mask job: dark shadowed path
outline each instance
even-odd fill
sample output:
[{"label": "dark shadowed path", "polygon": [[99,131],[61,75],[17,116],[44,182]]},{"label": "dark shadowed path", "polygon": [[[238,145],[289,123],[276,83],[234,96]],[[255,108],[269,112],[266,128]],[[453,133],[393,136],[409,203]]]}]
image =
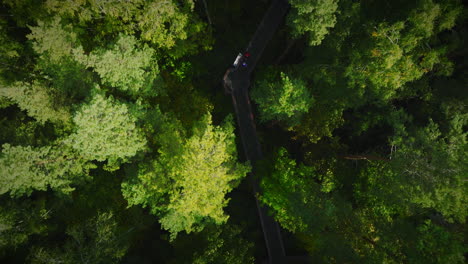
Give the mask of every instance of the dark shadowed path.
[{"label": "dark shadowed path", "polygon": [[[259,60],[264,49],[278,28],[289,8],[288,0],[273,0],[273,1],[247,47],[246,52],[251,53],[250,57],[244,60],[248,66],[228,69],[224,77],[224,81],[225,89],[230,91],[237,119],[238,127],[246,157],[253,165],[263,157],[259,141],[257,135],[254,119],[248,95],[248,89],[250,85],[250,75]],[[286,257],[284,246],[279,226],[268,213],[268,209],[264,206],[256,199],[257,207],[262,227],[269,258],[269,263],[307,263],[303,257]],[[254,194],[261,193],[258,181],[251,172],[250,176]]]}]

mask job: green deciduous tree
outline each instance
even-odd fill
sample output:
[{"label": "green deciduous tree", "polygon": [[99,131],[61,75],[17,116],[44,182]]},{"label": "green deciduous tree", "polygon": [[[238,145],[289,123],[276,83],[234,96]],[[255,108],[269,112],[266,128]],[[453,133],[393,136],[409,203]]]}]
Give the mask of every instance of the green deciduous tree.
[{"label": "green deciduous tree", "polygon": [[26,242],[32,234],[43,234],[47,229],[44,221],[49,217],[49,213],[45,208],[43,200],[38,200],[34,201],[28,200],[2,200],[2,204],[0,207],[0,258],[9,249],[15,249]]},{"label": "green deciduous tree", "polygon": [[[98,49],[92,52],[88,55],[84,55],[82,49],[75,49],[75,58],[88,67],[92,67],[94,71],[98,73],[101,78],[103,83],[117,88],[124,91],[128,91],[135,93],[153,88],[153,82],[157,76],[158,70],[157,64],[154,57],[155,51],[146,45],[141,46],[135,37],[126,35],[120,35],[115,44],[109,50],[103,49]],[[156,95],[158,91],[152,91]]]},{"label": "green deciduous tree", "polygon": [[254,263],[253,252],[253,243],[245,239],[241,226],[234,225],[229,221],[221,226],[215,225],[208,225],[202,232],[187,235],[183,234],[179,235],[176,240],[172,242],[175,253],[175,258],[169,263],[183,263],[206,264],[216,263],[237,264],[250,264]]},{"label": "green deciduous tree", "polygon": [[73,49],[79,45],[77,35],[73,30],[72,24],[62,25],[61,19],[60,17],[56,17],[49,22],[39,21],[37,26],[30,27],[31,33],[27,36],[32,42],[34,51],[40,55],[41,59],[55,63],[59,63],[67,58],[71,57]]},{"label": "green deciduous tree", "polygon": [[55,14],[55,13],[62,17],[76,19],[74,24],[81,25],[86,25],[92,21],[99,19],[95,25],[96,29],[94,33],[102,34],[122,32],[129,33],[129,34],[134,33],[135,25],[133,22],[135,15],[144,10],[144,1],[139,0],[129,1],[121,1],[113,0],[109,1],[85,0],[72,1],[66,2],[54,0],[47,0],[45,3],[45,7],[49,13]]},{"label": "green deciduous tree", "polygon": [[303,117],[302,121],[292,128],[298,135],[307,139],[311,142],[314,143],[322,139],[327,137],[331,138],[335,129],[343,124],[343,113],[344,107],[339,107],[340,103],[336,101],[336,104],[330,104],[325,102],[321,102],[317,100],[317,103],[313,105],[310,109],[308,114]]},{"label": "green deciduous tree", "polygon": [[414,248],[409,252],[408,261],[414,263],[428,263],[432,262],[439,263],[464,263],[465,259],[464,255],[466,251],[461,242],[462,240],[461,235],[454,232],[450,232],[442,226],[435,224],[432,220],[427,220],[417,227],[417,239],[414,244]]},{"label": "green deciduous tree", "polygon": [[[355,218],[360,225],[346,231],[357,240],[348,239],[352,246],[364,256],[364,262],[386,261],[390,263],[397,263],[406,262],[415,263],[440,262],[440,260],[449,260],[454,263],[463,263],[463,239],[461,234],[464,227],[458,224],[452,225],[448,224],[442,216],[430,210],[423,210],[414,206],[404,208],[398,203],[400,200],[389,194],[392,186],[386,185],[385,189],[381,189],[386,195],[387,201],[382,202],[379,198],[385,195],[373,197],[370,193],[376,190],[370,190],[368,198],[362,200],[363,196],[357,195],[358,199],[355,212]],[[376,176],[381,176],[382,172],[378,171]],[[368,176],[372,175],[370,170]]]},{"label": "green deciduous tree", "polygon": [[314,100],[307,87],[305,82],[297,78],[291,78],[284,73],[280,73],[278,77],[276,73],[270,73],[256,85],[252,93],[252,97],[259,105],[260,117],[263,122],[276,120],[281,121],[291,126],[299,123],[303,115],[308,112]]},{"label": "green deciduous tree", "polygon": [[175,180],[174,190],[171,194],[168,212],[161,220],[163,227],[175,233],[184,230],[190,232],[193,227],[197,231],[196,225],[202,218],[208,218],[218,224],[224,223],[228,217],[224,214],[223,209],[227,204],[226,194],[233,189],[246,174],[249,168],[236,161],[237,154],[235,145],[232,120],[228,120],[222,127],[212,126],[211,115],[206,115],[193,129],[193,134],[183,145],[182,151],[176,157],[166,156],[164,152],[161,153],[162,159],[169,170],[170,177]]},{"label": "green deciduous tree", "polygon": [[[372,255],[398,262],[406,261],[415,263],[444,262],[463,263],[462,239],[460,233],[466,220],[466,185],[465,181],[468,165],[466,161],[466,133],[462,128],[466,122],[466,114],[449,111],[445,120],[439,121],[443,125],[438,125],[430,119],[426,126],[422,127],[410,123],[411,119],[407,118],[405,122],[396,119],[392,121],[395,132],[389,142],[393,149],[390,160],[384,161],[368,161],[360,171],[354,185],[353,195],[358,209],[357,215],[365,228],[357,232],[371,239],[375,245],[364,250],[368,256]],[[440,243],[447,243],[443,247]]]},{"label": "green deciduous tree", "polygon": [[187,54],[193,54],[198,53],[201,49],[206,50],[210,49],[213,42],[207,26],[197,15],[194,9],[195,5],[195,1],[191,0],[187,0],[177,1],[171,0],[169,1],[153,1],[147,2],[144,9],[136,17],[136,23],[141,33],[141,38],[152,43],[158,47],[166,50],[166,54],[173,58],[177,59]]},{"label": "green deciduous tree", "polygon": [[45,11],[42,6],[42,2],[36,2],[33,0],[4,0],[2,3],[3,5],[8,7],[8,12],[11,16],[12,20],[20,27],[27,27],[27,25],[43,18],[47,15]]},{"label": "green deciduous tree", "polygon": [[83,222],[69,226],[66,231],[67,237],[63,245],[55,248],[35,247],[29,257],[32,263],[64,263],[68,264],[77,263],[118,263],[120,259],[124,256],[128,248],[119,237],[122,233],[118,228],[116,220],[113,212],[99,212],[96,216]]},{"label": "green deciduous tree", "polygon": [[36,26],[30,26],[31,33],[26,36],[31,40],[35,54],[34,58],[36,62],[34,69],[40,73],[35,75],[39,75],[43,83],[47,84],[50,93],[54,93],[54,101],[56,105],[70,106],[80,101],[88,94],[92,84],[92,73],[86,70],[86,66],[75,60],[75,52],[81,48],[81,40],[78,28],[68,20],[63,19],[59,16],[55,16],[50,20],[38,21]]},{"label": "green deciduous tree", "polygon": [[360,182],[367,184],[360,186],[367,189],[366,194],[367,199],[378,201],[390,212],[406,213],[411,212],[412,208],[424,208],[434,210],[441,213],[448,222],[456,221],[464,223],[467,215],[466,186],[464,179],[468,170],[466,155],[467,146],[466,135],[462,130],[458,119],[447,137],[442,135],[437,125],[431,121],[427,127],[421,128],[416,128],[410,133],[402,131],[392,138],[391,142],[397,149],[389,163],[371,164],[362,172],[361,177],[366,180]]},{"label": "green deciduous tree", "polygon": [[354,219],[351,213],[351,204],[343,200],[336,190],[339,185],[333,171],[329,170],[322,174],[313,167],[298,163],[289,157],[288,152],[282,147],[272,160],[262,164],[262,193],[259,195],[261,202],[269,206],[274,217],[282,227],[298,235],[311,255],[313,262],[331,263],[336,262],[342,263],[349,262],[357,262],[359,258],[346,237],[350,233],[344,222],[350,221],[359,227],[359,219]]},{"label": "green deciduous tree", "polygon": [[[274,213],[275,219],[285,228],[293,232],[304,232],[311,228],[318,228],[317,223],[324,220],[327,216],[327,212],[323,212],[322,216],[317,217],[316,213],[309,209],[313,207],[316,210],[325,205],[322,194],[330,191],[329,188],[322,189],[323,193],[321,192],[321,186],[313,181],[317,176],[313,167],[306,166],[302,164],[298,165],[295,160],[289,158],[286,149],[281,148],[275,158],[274,165],[263,178],[261,184],[263,192],[260,196],[260,200],[271,208]],[[333,205],[330,203],[327,209],[333,211]]]},{"label": "green deciduous tree", "polygon": [[115,19],[120,19],[124,21],[130,21],[134,13],[138,8],[142,6],[143,2],[142,0],[126,1],[124,2],[116,0],[107,1],[87,0],[80,0],[67,2],[63,2],[55,0],[47,0],[45,6],[50,11],[54,11],[61,15],[77,16],[81,21],[88,21],[99,15],[105,15]]},{"label": "green deciduous tree", "polygon": [[3,144],[0,159],[0,178],[1,182],[0,186],[0,194],[9,193],[13,197],[18,197],[24,195],[29,195],[35,190],[40,190],[45,191],[49,187],[56,191],[64,193],[69,193],[73,190],[72,185],[82,182],[89,178],[88,171],[92,166],[85,160],[64,145],[56,145],[43,147],[33,148],[29,146],[12,146],[8,144]]},{"label": "green deciduous tree", "polygon": [[[123,192],[130,205],[137,204],[142,204],[151,208],[153,213],[159,213],[162,217],[160,221],[164,229],[169,230],[174,238],[178,232],[184,231],[189,232],[202,230],[205,221],[223,224],[229,217],[224,214],[223,209],[227,204],[226,194],[234,188],[249,170],[248,166],[236,162],[236,149],[234,140],[233,127],[230,119],[221,126],[212,126],[211,115],[207,115],[193,127],[192,134],[186,141],[177,136],[177,130],[168,129],[162,132],[159,137],[162,145],[159,151],[159,157],[153,163],[153,169],[142,168],[137,180],[130,181],[123,184]],[[161,202],[166,204],[161,213]]]},{"label": "green deciduous tree", "polygon": [[458,1],[448,1],[441,3],[437,1],[427,0],[418,2],[403,18],[392,23],[380,21],[369,21],[364,28],[361,39],[356,41],[357,47],[349,52],[350,65],[346,65],[345,75],[348,80],[348,86],[352,87],[368,100],[388,100],[395,97],[396,91],[403,89],[406,83],[419,79],[426,73],[431,72],[442,75],[451,74],[452,64],[447,58],[448,48],[438,41],[437,36],[441,31],[452,28],[455,21],[461,12],[461,7]]},{"label": "green deciduous tree", "polygon": [[[336,166],[324,172],[318,171],[311,167],[298,164],[287,156],[287,152],[282,148],[275,158],[274,165],[263,175],[261,200],[270,207],[275,218],[283,227],[295,233],[310,253],[313,260],[324,263],[348,262],[375,263],[427,262],[432,259],[453,261],[461,264],[463,257],[462,237],[453,231],[463,227],[455,223],[451,228],[444,218],[445,211],[439,220],[434,212],[435,206],[430,208],[419,200],[424,188],[414,180],[411,187],[395,171],[388,169],[389,163],[384,161],[372,162],[355,181],[354,186],[352,203],[342,198],[349,196],[349,189],[342,189],[341,170],[353,170],[346,167],[340,169]],[[448,194],[452,197],[459,197],[459,187],[449,187],[453,193]],[[444,200],[446,207],[451,208],[461,203],[452,204],[454,199],[450,198]],[[467,208],[457,208],[462,218]],[[437,198],[440,191],[435,191],[436,195],[426,194],[426,198],[430,196]],[[446,246],[442,246],[441,241],[445,241]],[[347,172],[347,177],[352,176]],[[440,247],[445,249],[435,249]]]},{"label": "green deciduous tree", "polygon": [[55,96],[52,89],[37,81],[32,82],[34,83],[17,82],[9,86],[0,87],[0,97],[7,98],[16,103],[20,109],[26,111],[28,115],[36,119],[40,123],[44,124],[47,120],[54,123],[59,122],[64,123],[69,122],[71,117],[68,109],[55,103]]},{"label": "green deciduous tree", "polygon": [[97,93],[90,102],[82,107],[75,115],[73,119],[76,126],[76,132],[68,137],[65,142],[79,152],[85,158],[91,160],[103,161],[107,160],[109,168],[118,168],[118,163],[126,161],[144,149],[146,144],[146,140],[140,129],[136,126],[136,118],[132,116],[126,105],[115,100],[111,97],[106,97]]},{"label": "green deciduous tree", "polygon": [[207,30],[205,24],[198,17],[194,9],[195,4],[193,0],[187,0],[177,1],[173,0],[131,1],[76,1],[64,3],[56,0],[48,0],[45,4],[46,9],[51,13],[74,20],[77,25],[87,26],[94,22],[93,38],[102,39],[109,35],[115,36],[118,32],[130,35],[139,34],[143,40],[148,41],[158,48],[164,49],[168,55],[180,58],[182,55],[196,51],[199,46],[205,47],[211,45],[211,38],[206,36]]},{"label": "green deciduous tree", "polygon": [[207,239],[207,244],[202,252],[196,252],[194,255],[193,263],[196,264],[222,263],[231,264],[243,264],[254,263],[254,259],[249,251],[254,245],[241,237],[241,229],[237,226],[225,224],[220,229],[219,227],[213,228],[208,232]]},{"label": "green deciduous tree", "polygon": [[305,34],[308,35],[310,45],[319,45],[327,34],[331,27],[332,29],[336,22],[336,16],[338,5],[338,0],[320,0],[316,1],[298,0],[289,0],[292,9],[288,16],[288,23],[292,30],[292,34],[295,38]]},{"label": "green deciduous tree", "polygon": [[179,5],[186,9],[193,9],[194,3],[190,0],[180,1],[184,4],[180,5],[171,0],[172,1],[154,1],[148,4],[144,11],[138,16],[138,25],[142,33],[142,38],[151,41],[159,46],[169,48],[173,47],[177,39],[186,39],[187,37],[186,27],[189,22],[189,15],[181,10],[180,11]]},{"label": "green deciduous tree", "polygon": [[468,158],[467,153],[468,147],[467,136],[462,127],[467,124],[467,115],[465,114],[464,120],[451,120],[453,126],[447,136],[442,136],[441,132],[436,124],[432,122],[425,128],[416,130],[412,136],[408,137],[400,137],[398,136],[393,139],[393,144],[401,147],[395,154],[392,160],[394,171],[406,178],[408,188],[413,195],[410,199],[413,202],[420,205],[425,208],[432,208],[438,211],[449,221],[456,221],[464,223],[468,214],[467,199],[466,195],[467,191],[466,176],[468,172]]},{"label": "green deciduous tree", "polygon": [[[337,128],[342,122],[328,122],[328,120],[341,120],[343,111],[367,105],[382,105],[396,99],[411,97],[422,92],[412,82],[431,75],[447,76],[452,72],[453,64],[447,57],[452,47],[444,43],[443,37],[447,29],[452,28],[462,9],[459,1],[438,1],[426,0],[414,2],[403,10],[398,3],[389,1],[353,3],[342,1],[339,6],[340,15],[332,34],[318,47],[310,47],[304,52],[305,58],[302,63],[295,67],[300,76],[314,87],[313,95],[318,103],[312,106],[305,118],[322,122],[304,122],[295,128],[301,135],[308,136],[313,132],[319,135],[312,135],[311,139],[320,138]],[[399,12],[385,12],[383,6]],[[326,131],[320,131],[319,127],[327,127]],[[314,117],[318,113],[321,118]]]}]

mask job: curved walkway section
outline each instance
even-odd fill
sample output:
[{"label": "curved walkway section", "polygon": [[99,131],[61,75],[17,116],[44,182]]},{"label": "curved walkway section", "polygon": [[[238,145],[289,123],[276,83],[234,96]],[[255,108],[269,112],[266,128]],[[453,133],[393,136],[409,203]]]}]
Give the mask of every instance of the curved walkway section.
[{"label": "curved walkway section", "polygon": [[[224,83],[225,89],[231,93],[233,103],[236,114],[238,126],[246,158],[253,164],[263,157],[256,131],[254,119],[250,102],[248,95],[248,89],[250,85],[250,75],[259,60],[264,49],[276,31],[288,9],[290,4],[285,0],[273,0],[273,1],[247,47],[246,52],[250,53],[249,58],[244,58],[243,62],[247,63],[246,67],[240,66],[236,68],[229,68],[224,77]],[[268,209],[260,204],[256,198],[257,207],[262,227],[269,258],[269,263],[290,263],[286,256],[279,226],[268,213]],[[254,194],[260,193],[259,181],[251,174],[250,175]]]}]

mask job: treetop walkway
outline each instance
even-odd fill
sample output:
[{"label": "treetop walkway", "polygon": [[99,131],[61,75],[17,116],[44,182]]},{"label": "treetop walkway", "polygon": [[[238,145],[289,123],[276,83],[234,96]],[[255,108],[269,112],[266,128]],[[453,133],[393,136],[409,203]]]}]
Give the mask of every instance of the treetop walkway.
[{"label": "treetop walkway", "polygon": [[[223,79],[225,90],[231,94],[233,104],[236,114],[239,131],[244,149],[245,157],[254,164],[263,157],[256,130],[252,109],[248,95],[248,91],[250,84],[250,76],[260,58],[263,51],[281,23],[289,8],[288,0],[273,0],[245,51],[249,56],[242,56],[240,61],[236,60],[238,62],[236,66],[230,67],[226,72]],[[264,236],[266,246],[269,258],[268,262],[272,264],[281,263],[308,263],[307,258],[301,257],[287,257],[285,251],[279,225],[268,213],[268,208],[261,204],[256,197],[257,208]],[[258,180],[250,172],[250,176],[254,195],[261,192]]]}]

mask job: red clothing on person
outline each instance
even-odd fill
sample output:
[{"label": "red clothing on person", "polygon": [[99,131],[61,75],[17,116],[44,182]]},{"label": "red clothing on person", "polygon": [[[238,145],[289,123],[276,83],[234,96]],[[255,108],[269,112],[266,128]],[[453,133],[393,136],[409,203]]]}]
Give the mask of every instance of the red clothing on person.
[{"label": "red clothing on person", "polygon": [[250,53],[249,52],[245,52],[244,55],[246,58],[250,57]]}]

